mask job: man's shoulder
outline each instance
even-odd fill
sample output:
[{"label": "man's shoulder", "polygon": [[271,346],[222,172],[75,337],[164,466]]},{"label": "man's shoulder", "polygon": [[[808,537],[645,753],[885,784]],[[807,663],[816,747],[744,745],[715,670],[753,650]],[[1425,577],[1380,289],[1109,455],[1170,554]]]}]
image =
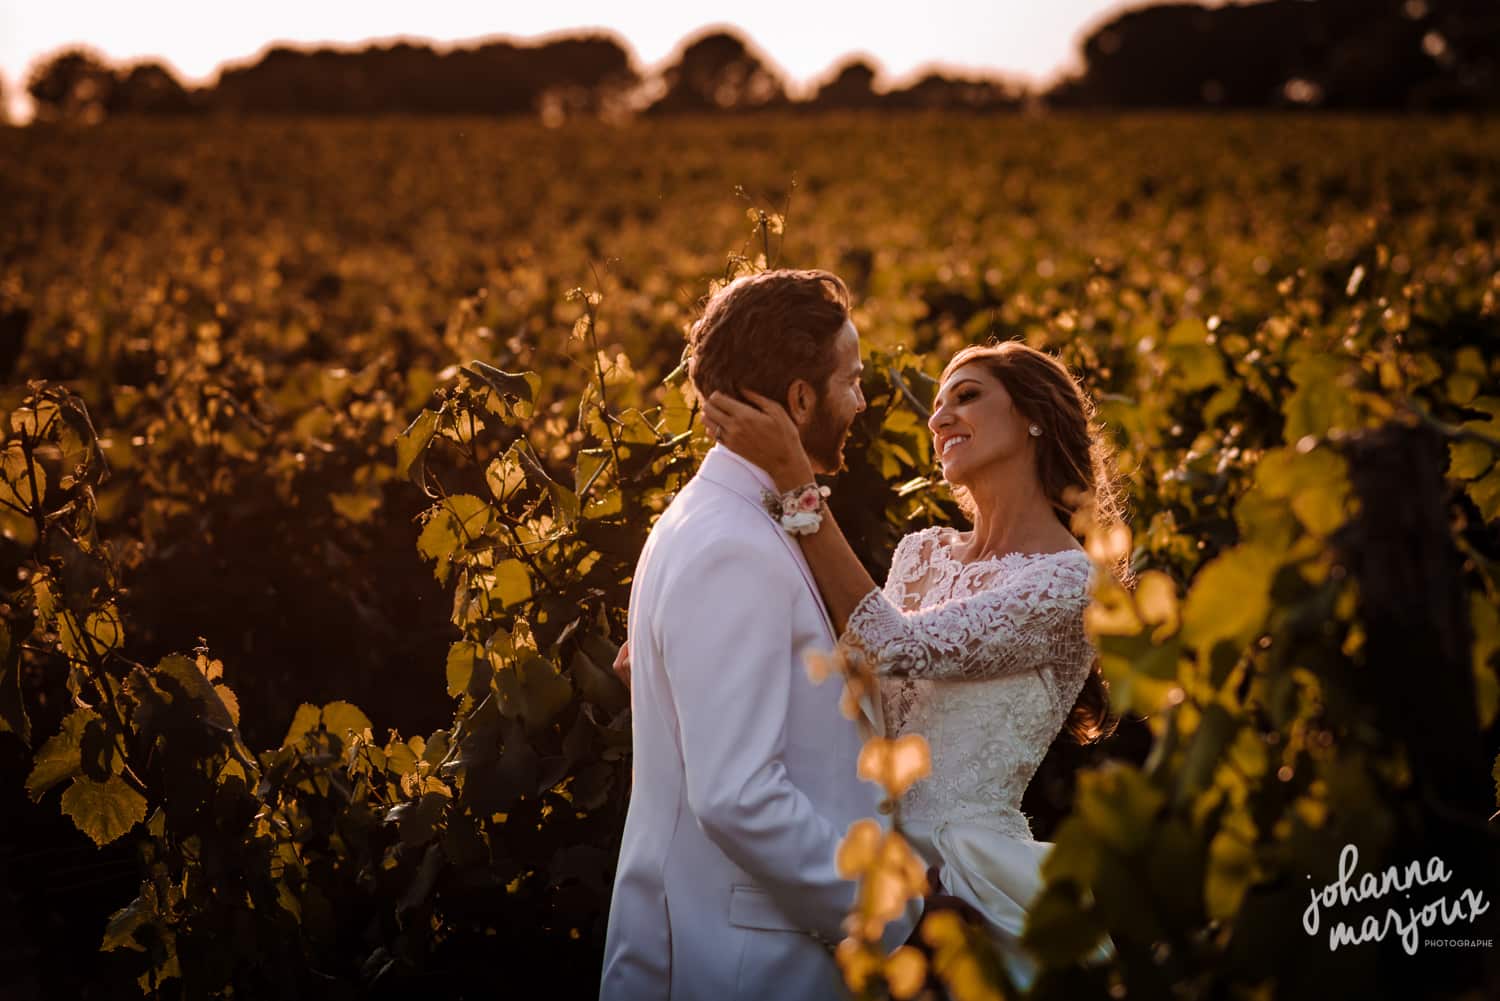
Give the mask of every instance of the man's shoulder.
[{"label": "man's shoulder", "polygon": [[672,501],[652,530],[658,547],[671,540],[674,549],[681,542],[685,554],[695,556],[724,552],[786,557],[790,555],[778,535],[781,530],[747,498],[720,484],[700,476],[689,482]]}]

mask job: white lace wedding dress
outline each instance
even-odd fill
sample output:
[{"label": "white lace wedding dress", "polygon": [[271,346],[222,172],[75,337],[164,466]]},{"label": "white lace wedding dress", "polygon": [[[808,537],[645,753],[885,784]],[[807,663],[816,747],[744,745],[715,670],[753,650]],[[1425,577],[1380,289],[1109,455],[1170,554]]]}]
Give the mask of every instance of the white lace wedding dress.
[{"label": "white lace wedding dress", "polygon": [[[1040,864],[1052,843],[1036,841],[1019,804],[1030,779],[1063,725],[1090,671],[1093,652],[1082,625],[1095,569],[1083,549],[1034,554],[1015,553],[963,563],[952,556],[953,530],[935,527],[906,535],[897,546],[885,588],[872,590],[857,606],[840,641],[862,649],[878,673],[888,737],[910,732],[924,735],[931,749],[932,773],[911,787],[901,801],[901,821],[914,848],[931,864],[940,862],[942,886],[986,915],[1014,979],[1025,988],[1034,979],[1035,963],[1018,945],[1028,906],[1041,885]],[[1100,960],[1112,954],[1106,941],[1095,954]]]}]

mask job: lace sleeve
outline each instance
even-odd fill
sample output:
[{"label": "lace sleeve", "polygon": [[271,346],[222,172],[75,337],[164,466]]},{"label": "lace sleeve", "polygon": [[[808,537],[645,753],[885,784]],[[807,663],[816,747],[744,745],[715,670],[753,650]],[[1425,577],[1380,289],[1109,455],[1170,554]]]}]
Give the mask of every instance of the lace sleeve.
[{"label": "lace sleeve", "polygon": [[880,589],[872,589],[854,609],[842,640],[861,649],[873,662],[877,673],[932,679],[974,679],[998,677],[1049,663],[1087,661],[1088,640],[1083,628],[1083,610],[1089,604],[1092,564],[1085,558],[1041,559],[1008,579],[968,597],[957,598],[910,613],[899,608]]},{"label": "lace sleeve", "polygon": [[893,553],[886,582],[881,592],[894,607],[903,608],[912,600],[911,587],[924,576],[930,553],[929,541],[935,537],[936,528],[929,528],[905,534],[898,542]]}]

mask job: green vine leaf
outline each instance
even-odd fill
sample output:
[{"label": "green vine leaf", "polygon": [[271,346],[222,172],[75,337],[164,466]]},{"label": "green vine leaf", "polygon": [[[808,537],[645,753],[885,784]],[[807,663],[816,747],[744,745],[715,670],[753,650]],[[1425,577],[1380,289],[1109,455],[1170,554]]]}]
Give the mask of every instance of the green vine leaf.
[{"label": "green vine leaf", "polygon": [[1189,591],[1182,613],[1182,635],[1184,640],[1202,653],[1208,652],[1219,640],[1227,640],[1239,647],[1246,645],[1263,626],[1270,609],[1270,587],[1273,576],[1281,561],[1277,553],[1256,544],[1242,544],[1220,555],[1200,570]]},{"label": "green vine leaf", "polygon": [[61,804],[63,812],[71,818],[77,827],[98,845],[108,844],[127,833],[146,817],[146,800],[117,774],[100,783],[85,776],[78,776],[64,793]]},{"label": "green vine leaf", "polygon": [[372,723],[364,713],[351,703],[341,700],[336,700],[325,704],[321,712],[321,720],[326,731],[347,744],[350,732],[357,736],[372,728]]},{"label": "green vine leaf", "polygon": [[59,732],[47,740],[33,757],[33,767],[25,782],[28,793],[33,802],[38,802],[51,787],[82,773],[82,748],[85,731],[91,723],[99,722],[99,716],[90,709],[80,708],[65,717]]},{"label": "green vine leaf", "polygon": [[424,457],[426,450],[438,428],[440,413],[424,409],[398,437],[396,444],[396,468],[398,475],[406,477],[428,496],[433,496],[427,482]]}]

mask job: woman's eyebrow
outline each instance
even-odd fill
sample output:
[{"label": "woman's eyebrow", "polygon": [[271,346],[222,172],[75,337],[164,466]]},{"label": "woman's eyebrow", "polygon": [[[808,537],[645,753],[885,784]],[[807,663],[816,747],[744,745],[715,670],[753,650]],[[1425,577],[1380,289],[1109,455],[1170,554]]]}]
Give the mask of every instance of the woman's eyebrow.
[{"label": "woman's eyebrow", "polygon": [[[956,381],[947,388],[951,390],[955,389],[959,386],[970,383],[978,384],[978,380],[971,378],[965,378]],[[941,398],[943,395],[943,391],[939,391],[936,398]]]}]

